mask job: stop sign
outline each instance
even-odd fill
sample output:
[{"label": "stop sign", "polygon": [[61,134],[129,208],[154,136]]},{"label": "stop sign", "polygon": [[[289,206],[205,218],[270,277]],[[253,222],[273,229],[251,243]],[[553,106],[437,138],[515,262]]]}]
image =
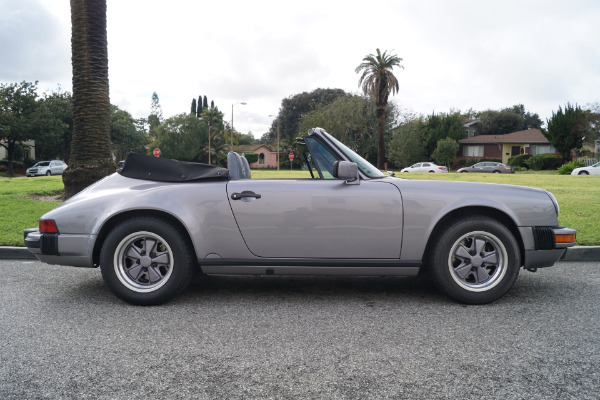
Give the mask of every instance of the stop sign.
[{"label": "stop sign", "polygon": [[154,148],[153,150],[153,154],[155,157],[159,157],[161,153],[161,150],[158,148]]},{"label": "stop sign", "polygon": [[292,161],[293,161],[294,157],[294,154],[293,153],[289,153],[289,160]]}]

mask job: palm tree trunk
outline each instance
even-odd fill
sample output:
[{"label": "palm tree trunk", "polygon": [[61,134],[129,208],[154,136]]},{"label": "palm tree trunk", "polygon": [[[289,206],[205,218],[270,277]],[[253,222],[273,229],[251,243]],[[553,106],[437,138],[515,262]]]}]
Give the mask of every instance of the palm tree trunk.
[{"label": "palm tree trunk", "polygon": [[110,111],[108,70],[106,16],[106,0],[70,0],[72,25],[73,108],[73,133],[69,168],[63,173],[63,181],[65,185],[65,198],[70,197],[89,185],[114,171],[115,167],[110,150]]},{"label": "palm tree trunk", "polygon": [[385,107],[377,106],[377,110],[378,132],[378,147],[377,164],[377,168],[381,170],[385,169],[385,144],[384,139],[386,116],[386,112]]}]

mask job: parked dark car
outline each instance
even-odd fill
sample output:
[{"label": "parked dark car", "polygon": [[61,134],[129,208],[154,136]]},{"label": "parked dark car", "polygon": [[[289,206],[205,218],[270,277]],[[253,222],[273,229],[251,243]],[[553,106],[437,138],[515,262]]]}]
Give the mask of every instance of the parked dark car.
[{"label": "parked dark car", "polygon": [[499,162],[480,162],[471,166],[458,169],[458,173],[476,172],[483,173],[515,173],[513,167],[503,164]]},{"label": "parked dark car", "polygon": [[546,190],[526,187],[480,183],[402,179],[386,175],[322,129],[316,127],[298,139],[295,152],[311,175],[309,179],[252,179],[247,160],[236,153],[228,153],[228,169],[209,165],[184,162],[131,153],[121,170],[92,185],[41,217],[39,228],[25,231],[25,244],[40,260],[48,263],[84,267],[99,267],[106,284],[118,297],[133,304],[148,305],[164,303],[183,291],[196,271],[206,274],[255,274],[413,276],[423,272],[451,297],[464,303],[479,304],[499,299],[512,287],[522,267],[531,271],[553,265],[575,241],[575,231],[558,224],[559,206],[554,196]]}]

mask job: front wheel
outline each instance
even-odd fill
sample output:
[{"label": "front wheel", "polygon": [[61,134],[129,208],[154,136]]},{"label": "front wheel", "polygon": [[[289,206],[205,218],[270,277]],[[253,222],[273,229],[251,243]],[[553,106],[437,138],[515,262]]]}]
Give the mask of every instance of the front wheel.
[{"label": "front wheel", "polygon": [[518,276],[521,263],[519,246],[514,236],[508,228],[495,219],[482,216],[477,216],[453,222],[436,238],[427,265],[432,269],[435,282],[449,296],[461,302],[469,304],[482,304],[491,302],[503,296],[513,285]]},{"label": "front wheel", "polygon": [[195,264],[195,256],[187,236],[176,226],[167,221],[151,217],[140,217],[123,222],[109,233],[102,247],[100,259],[100,267],[106,284],[116,296],[127,302],[137,305],[156,305],[166,302],[182,292],[188,285],[192,276]]},{"label": "front wheel", "polygon": [[45,175],[47,176],[51,176],[51,172],[52,171],[48,170]]},{"label": "front wheel", "polygon": [[579,175],[588,175],[590,174],[586,171],[581,171],[580,170]]}]

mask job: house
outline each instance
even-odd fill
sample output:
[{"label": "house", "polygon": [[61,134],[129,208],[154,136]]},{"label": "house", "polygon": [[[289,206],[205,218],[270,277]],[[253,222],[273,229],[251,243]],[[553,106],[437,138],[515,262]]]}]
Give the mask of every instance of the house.
[{"label": "house", "polygon": [[476,158],[497,159],[506,164],[510,157],[521,154],[530,154],[555,153],[555,149],[539,129],[535,128],[501,135],[480,135],[459,140],[459,149],[458,158],[463,159]]},{"label": "house", "polygon": [[[27,140],[22,147],[24,151],[22,153],[22,160],[35,160],[35,140]],[[6,159],[8,155],[5,147],[0,145],[0,160]],[[0,143],[4,144],[7,142],[3,139]]]},{"label": "house", "polygon": [[250,163],[250,169],[271,168],[277,168],[277,153],[269,146],[261,144],[254,144],[252,145],[242,145],[234,146],[232,150],[243,156],[247,153],[253,153],[258,155],[258,159],[256,162]]}]

